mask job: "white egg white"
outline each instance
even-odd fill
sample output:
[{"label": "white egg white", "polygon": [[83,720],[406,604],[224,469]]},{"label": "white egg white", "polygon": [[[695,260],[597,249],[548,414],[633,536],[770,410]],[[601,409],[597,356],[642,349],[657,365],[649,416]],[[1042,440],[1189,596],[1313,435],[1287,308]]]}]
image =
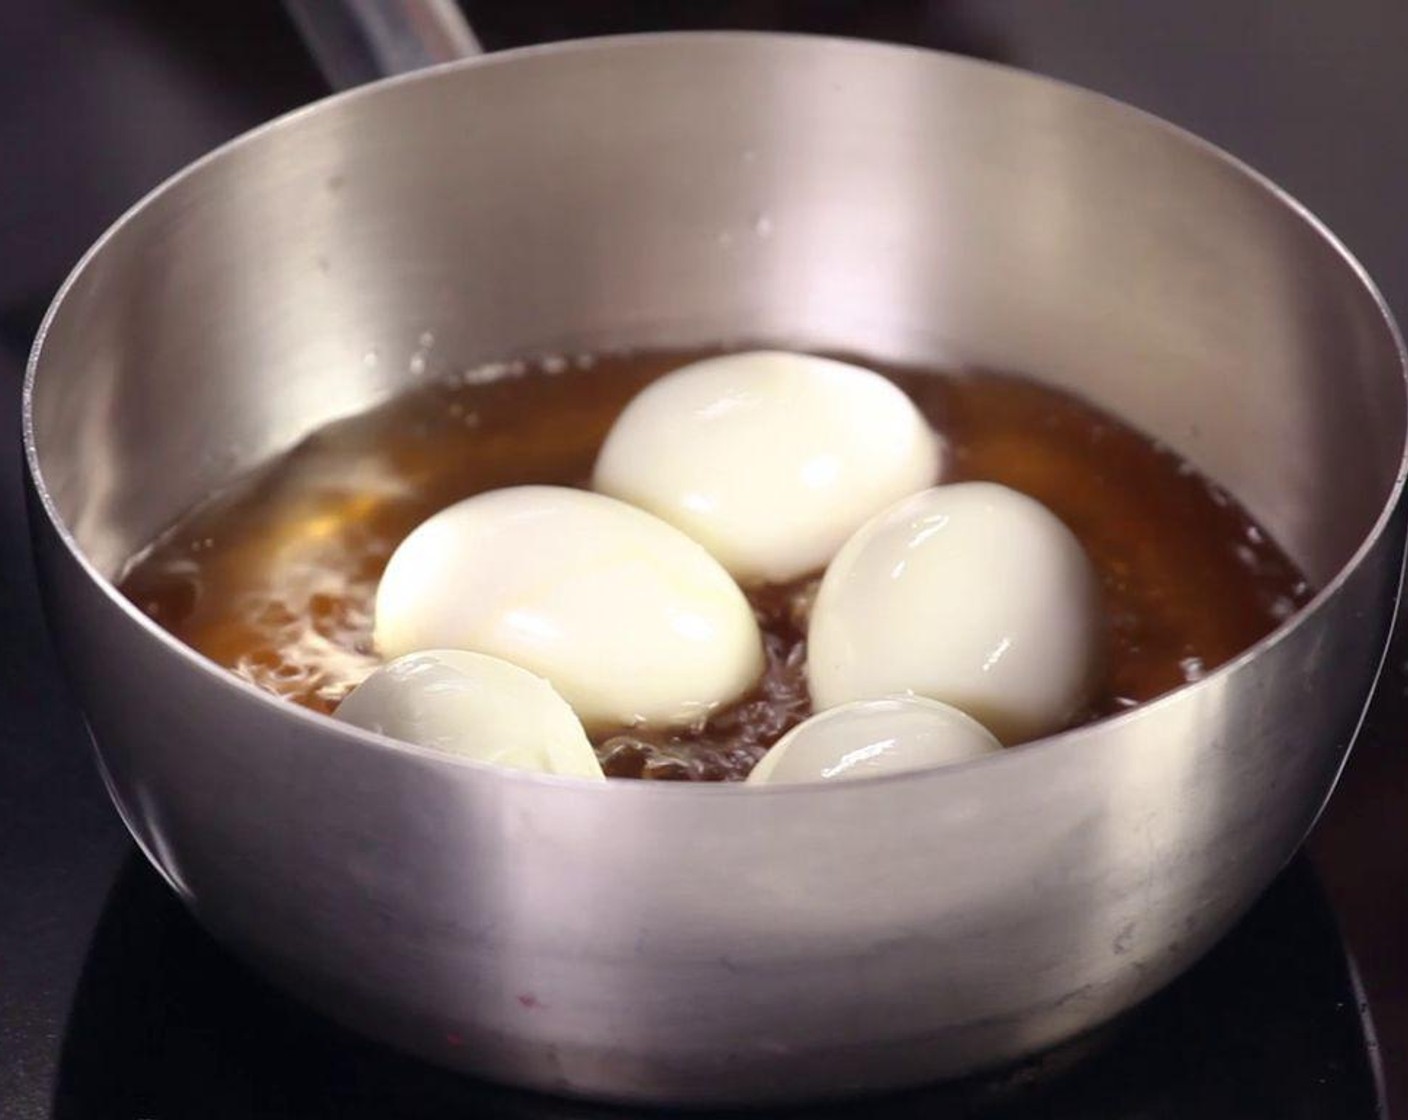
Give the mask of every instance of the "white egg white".
[{"label": "white egg white", "polygon": [[977,721],[955,708],[924,697],[896,697],[847,703],[814,715],[780,738],[748,776],[747,784],[768,785],[844,781],[949,765],[1000,751],[1003,745]]},{"label": "white egg white", "polygon": [[1038,501],[998,484],[974,482],[937,487],[905,498],[870,521],[845,544],[825,573],[812,611],[808,636],[808,682],[815,705],[823,709],[853,701],[906,693],[931,697],[967,712],[1009,745],[1061,729],[1088,702],[1096,678],[1100,646],[1099,586],[1087,556],[1070,530]]},{"label": "white egg white", "polygon": [[603,495],[561,487],[521,486],[480,494],[441,511],[414,530],[394,552],[377,591],[373,642],[386,658],[426,648],[473,650],[498,657],[546,678],[590,729],[638,725],[671,726],[693,722],[745,692],[764,668],[761,638],[750,604],[726,571],[697,543],[653,515]]},{"label": "white egg white", "polygon": [[335,714],[338,719],[404,741],[493,764],[530,771],[604,780],[602,769],[579,719],[547,681],[517,666],[491,656],[457,650],[432,650],[407,654],[377,669],[342,701]]},{"label": "white egg white", "polygon": [[779,351],[753,351],[707,359],[682,367],[648,386],[632,400],[612,428],[597,460],[593,487],[656,514],[704,545],[737,579],[746,584],[789,581],[824,567],[841,545],[863,522],[898,498],[938,482],[943,444],[908,397],[888,379],[858,366],[819,357]]}]

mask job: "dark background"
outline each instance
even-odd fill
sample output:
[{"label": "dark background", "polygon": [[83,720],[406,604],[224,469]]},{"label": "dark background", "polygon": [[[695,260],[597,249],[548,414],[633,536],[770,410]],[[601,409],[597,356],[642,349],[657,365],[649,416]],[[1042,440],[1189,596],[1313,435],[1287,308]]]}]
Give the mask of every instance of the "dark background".
[{"label": "dark background", "polygon": [[[0,0],[0,589],[0,1117],[47,1117],[61,1039],[103,902],[131,849],[93,771],[80,723],[51,664],[24,542],[17,425],[20,367],[41,310],[82,250],[129,204],[179,166],[240,131],[325,92],[275,3],[270,0]],[[1295,194],[1335,230],[1375,277],[1400,320],[1408,323],[1408,56],[1408,4],[1400,0],[978,0],[967,2],[875,0],[700,0],[687,4],[616,0],[576,4],[478,1],[465,4],[482,41],[491,48],[590,34],[675,27],[751,27],[817,31],[912,42],[993,58],[1101,90],[1187,126],[1244,158]],[[1408,642],[1393,648],[1370,722],[1310,849],[1363,976],[1379,1032],[1386,1078],[1399,1110],[1408,1108]]]}]

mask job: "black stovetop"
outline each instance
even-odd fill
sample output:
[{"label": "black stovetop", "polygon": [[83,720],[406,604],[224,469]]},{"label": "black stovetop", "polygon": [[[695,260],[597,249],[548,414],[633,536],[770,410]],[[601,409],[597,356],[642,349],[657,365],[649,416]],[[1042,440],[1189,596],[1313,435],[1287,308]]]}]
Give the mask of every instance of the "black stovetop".
[{"label": "black stovetop", "polygon": [[[0,1120],[218,1120],[251,1117],[627,1117],[629,1113],[473,1084],[352,1038],[268,989],[204,937],[135,854],[100,789],[79,718],[51,661],[25,547],[17,427],[19,367],[44,304],[79,253],[121,209],[171,170],[236,132],[320,94],[322,87],[274,0],[192,4],[171,0],[0,0],[0,433],[0,540]],[[1408,240],[1399,213],[1408,192],[1408,147],[1399,118],[1408,102],[1408,5],[1398,0],[1186,0],[1171,5],[1109,0],[695,0],[688,5],[657,0],[473,0],[465,5],[487,47],[606,32],[682,26],[772,27],[908,41],[1002,60],[1098,88],[1187,125],[1248,159],[1306,201],[1361,257],[1403,319],[1408,315]],[[1183,980],[1104,1034],[992,1079],[815,1113],[830,1117],[1258,1118],[1354,1120],[1381,1114],[1371,1028],[1336,921],[1362,965],[1393,1092],[1408,1083],[1408,760],[1401,729],[1408,720],[1408,642],[1399,639],[1361,744],[1313,845],[1317,872],[1301,856],[1230,937]]]}]

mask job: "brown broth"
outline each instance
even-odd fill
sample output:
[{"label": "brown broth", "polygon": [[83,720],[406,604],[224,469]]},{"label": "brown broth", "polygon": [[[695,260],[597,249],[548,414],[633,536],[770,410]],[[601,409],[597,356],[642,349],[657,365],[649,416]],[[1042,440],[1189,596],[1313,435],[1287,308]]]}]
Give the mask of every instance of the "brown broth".
[{"label": "brown broth", "polygon": [[[618,413],[642,386],[700,353],[657,352],[502,364],[473,370],[419,388],[363,415],[332,424],[189,514],[130,564],[120,589],[170,633],[260,688],[326,713],[379,662],[370,645],[376,583],[393,549],[420,522],[456,500],[493,488],[528,483],[584,485],[601,442]],[[1032,381],[996,374],[958,375],[886,369],[950,443],[948,481],[980,479],[1004,483],[1046,503],[1079,537],[1102,580],[1107,637],[1105,680],[1081,723],[1123,710],[1205,674],[1258,641],[1309,597],[1309,587],[1290,560],[1231,498],[1172,452],[1085,402]],[[804,614],[814,579],[792,585],[748,589],[768,645],[768,668],[757,689],[700,727],[665,733],[621,732],[602,736],[596,747],[608,775],[689,780],[740,779],[781,734],[812,712],[804,681]]]}]

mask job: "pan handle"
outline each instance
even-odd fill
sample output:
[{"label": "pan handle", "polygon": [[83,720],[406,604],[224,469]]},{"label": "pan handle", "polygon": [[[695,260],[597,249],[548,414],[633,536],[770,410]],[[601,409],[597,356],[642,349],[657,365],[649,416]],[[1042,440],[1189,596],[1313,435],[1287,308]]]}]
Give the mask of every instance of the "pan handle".
[{"label": "pan handle", "polygon": [[286,8],[325,77],[335,89],[345,89],[384,77],[480,54],[482,48],[455,0],[285,0]]}]

